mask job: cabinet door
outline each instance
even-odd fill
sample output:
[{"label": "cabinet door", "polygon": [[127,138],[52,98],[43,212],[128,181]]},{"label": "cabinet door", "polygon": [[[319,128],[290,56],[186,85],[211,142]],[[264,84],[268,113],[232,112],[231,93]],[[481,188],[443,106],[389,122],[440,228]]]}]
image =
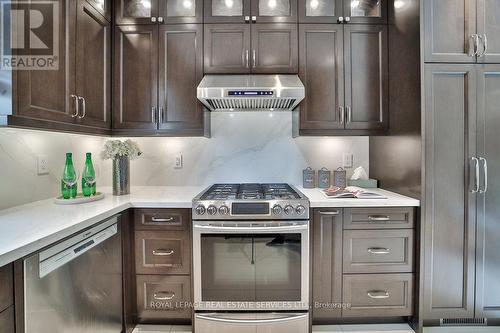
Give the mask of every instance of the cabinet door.
[{"label": "cabinet door", "polygon": [[213,24],[208,24],[204,26],[204,67],[205,73],[211,73],[215,74],[222,73],[250,73],[250,25],[240,24],[236,24],[232,25],[224,24],[217,25]]},{"label": "cabinet door", "polygon": [[363,23],[382,24],[387,23],[387,18],[388,6],[389,0],[344,0],[344,4],[343,6],[345,19],[352,23]]},{"label": "cabinet door", "polygon": [[66,15],[66,13],[76,13],[76,1],[69,1],[59,0],[57,2],[59,6],[59,61],[57,70],[25,70],[13,71],[13,87],[17,87],[17,101],[13,102],[14,110],[14,114],[22,117],[46,120],[53,122],[74,123],[75,119],[75,99],[69,95],[75,94],[75,44],[74,40],[75,32],[76,15]]},{"label": "cabinet door", "polygon": [[329,25],[300,24],[299,29],[299,75],[306,88],[306,95],[300,106],[300,129],[325,130],[344,128],[344,86],[343,63],[343,26],[335,24]]},{"label": "cabinet door", "polygon": [[316,304],[313,309],[313,322],[320,322],[324,320],[341,317],[341,309],[340,305],[342,301],[342,211],[338,209],[328,209],[315,209],[314,214],[312,228],[313,259],[312,270],[312,281],[313,279],[312,293],[313,304]]},{"label": "cabinet door", "polygon": [[203,133],[203,112],[201,104],[197,99],[197,87],[203,76],[203,64],[202,25],[191,25],[160,26],[159,53],[159,106],[159,129],[174,134],[180,134],[186,130],[199,130]]},{"label": "cabinet door", "polygon": [[250,21],[250,0],[204,0],[204,23],[242,23]]},{"label": "cabinet door", "polygon": [[158,50],[157,46],[158,36],[158,26],[147,25],[115,27],[115,39],[114,88],[113,125],[114,129],[147,130],[157,130],[157,93],[158,71]]},{"label": "cabinet door", "polygon": [[158,8],[158,0],[116,0],[115,3],[115,21],[117,25],[124,24],[157,24]]},{"label": "cabinet door", "polygon": [[478,62],[485,63],[500,63],[500,38],[497,37],[500,35],[500,2],[495,0],[477,0],[477,33],[481,36],[482,40],[481,47],[481,51],[485,50],[485,55],[478,58]]},{"label": "cabinet door", "polygon": [[252,24],[251,61],[252,73],[270,73],[275,74],[298,73],[298,36],[296,24],[284,24],[277,23],[273,24]]},{"label": "cabinet door", "polygon": [[500,177],[497,172],[500,168],[500,148],[497,141],[500,136],[500,110],[498,106],[500,102],[500,65],[488,65],[481,68],[478,72],[478,149],[477,156],[484,158],[487,162],[488,178],[485,178],[484,162],[481,162],[482,173],[481,178],[481,191],[485,190],[484,184],[487,180],[487,191],[478,195],[476,262],[476,317],[500,318],[500,282],[499,278],[500,256],[500,245],[498,238],[500,231]]},{"label": "cabinet door", "polygon": [[299,0],[298,3],[299,23],[338,23],[339,17],[343,17],[343,0]]},{"label": "cabinet door", "polygon": [[82,111],[82,118],[78,118],[76,122],[89,126],[95,127],[110,128],[111,122],[110,118],[111,114],[111,42],[111,24],[102,16],[89,4],[84,0],[78,1],[77,22],[77,30],[76,41],[77,45],[76,62],[77,69],[76,74],[76,89],[77,95],[84,98],[85,105],[81,105]]},{"label": "cabinet door", "polygon": [[424,10],[424,36],[425,62],[466,62],[470,63],[475,62],[473,40],[472,36],[476,30],[476,0],[427,0],[422,2]]},{"label": "cabinet door", "polygon": [[293,23],[297,21],[297,0],[251,0],[251,10],[252,20],[258,23],[285,22]]},{"label": "cabinet door", "polygon": [[111,4],[112,0],[85,0],[90,4],[103,16],[109,21],[111,21]]},{"label": "cabinet door", "polygon": [[173,24],[182,23],[203,23],[203,0],[164,0],[159,2],[159,16],[163,22],[168,24],[173,23]]},{"label": "cabinet door", "polygon": [[381,25],[346,25],[344,41],[345,73],[345,85],[346,129],[381,130],[386,129],[388,125],[388,58],[387,35],[387,26]]},{"label": "cabinet door", "polygon": [[425,130],[426,134],[425,151],[425,203],[423,210],[424,235],[422,234],[425,264],[423,275],[424,281],[424,319],[457,318],[469,318],[474,316],[475,221],[476,205],[476,195],[470,192],[474,185],[474,166],[470,158],[476,155],[475,149],[476,89],[476,77],[474,65],[425,65]]}]

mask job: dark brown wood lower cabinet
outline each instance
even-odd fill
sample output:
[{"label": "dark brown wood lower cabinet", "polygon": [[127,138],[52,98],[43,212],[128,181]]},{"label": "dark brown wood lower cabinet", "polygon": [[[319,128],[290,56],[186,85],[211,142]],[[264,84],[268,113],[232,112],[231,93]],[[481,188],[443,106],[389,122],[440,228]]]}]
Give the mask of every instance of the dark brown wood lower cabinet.
[{"label": "dark brown wood lower cabinet", "polygon": [[13,273],[13,266],[11,263],[0,268],[0,313],[9,307],[14,304],[14,296]]},{"label": "dark brown wood lower cabinet", "polygon": [[0,331],[3,333],[15,333],[15,317],[14,306],[10,306],[10,307],[0,313]]},{"label": "dark brown wood lower cabinet", "polygon": [[312,244],[313,249],[312,278],[313,279],[312,290],[313,309],[312,314],[314,323],[320,323],[335,318],[340,318],[342,314],[342,209],[314,209],[312,232]]}]

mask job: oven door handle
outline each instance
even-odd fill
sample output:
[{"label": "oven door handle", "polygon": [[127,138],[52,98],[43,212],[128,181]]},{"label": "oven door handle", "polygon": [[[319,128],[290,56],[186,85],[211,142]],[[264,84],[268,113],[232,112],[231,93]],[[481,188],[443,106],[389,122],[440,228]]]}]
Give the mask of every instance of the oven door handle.
[{"label": "oven door handle", "polygon": [[212,314],[199,314],[195,316],[200,319],[205,319],[203,320],[211,321],[227,323],[250,324],[264,324],[273,323],[286,322],[292,320],[305,319],[309,314],[293,314],[277,318],[261,319],[240,319],[228,317],[224,317],[220,315],[215,316]]},{"label": "oven door handle", "polygon": [[199,225],[195,225],[194,228],[203,232],[203,233],[220,232],[248,233],[271,232],[293,232],[297,231],[308,230],[308,226],[306,225],[277,226],[275,227],[235,227],[217,226]]}]

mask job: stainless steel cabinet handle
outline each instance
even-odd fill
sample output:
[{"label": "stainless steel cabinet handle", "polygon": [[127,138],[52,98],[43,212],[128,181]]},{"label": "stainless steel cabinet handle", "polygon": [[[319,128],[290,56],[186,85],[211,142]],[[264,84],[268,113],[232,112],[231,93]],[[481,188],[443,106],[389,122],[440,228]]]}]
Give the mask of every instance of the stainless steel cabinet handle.
[{"label": "stainless steel cabinet handle", "polygon": [[479,166],[479,162],[478,158],[474,157],[471,157],[471,159],[474,163],[475,169],[475,173],[474,186],[472,190],[471,189],[471,193],[475,193],[479,192],[479,171],[480,173]]},{"label": "stainless steel cabinet handle", "polygon": [[340,23],[343,23],[344,21],[344,17],[340,16],[338,19],[339,24]]},{"label": "stainless steel cabinet handle", "polygon": [[159,18],[157,19],[159,23],[163,23],[164,19],[164,18],[160,16],[161,17],[157,17]]},{"label": "stainless steel cabinet handle", "polygon": [[245,16],[245,18],[244,18],[246,23],[249,23],[250,21],[250,16]]},{"label": "stainless steel cabinet handle", "polygon": [[158,115],[159,123],[163,123],[164,112],[162,111],[164,111],[163,106],[160,106],[158,111]]},{"label": "stainless steel cabinet handle", "polygon": [[478,56],[479,52],[479,42],[480,40],[479,35],[475,34],[474,35],[474,46],[475,44],[474,51],[475,49],[473,57],[474,56]]},{"label": "stainless steel cabinet handle", "polygon": [[74,118],[78,116],[79,114],[79,101],[78,96],[77,96],[73,94],[69,96],[74,99],[74,105],[75,111],[71,116]]},{"label": "stainless steel cabinet handle", "polygon": [[256,23],[257,17],[256,16],[252,16],[252,22],[255,23]]},{"label": "stainless steel cabinet handle", "polygon": [[481,38],[483,43],[483,53],[482,51],[481,56],[485,56],[488,50],[488,42],[487,35],[485,34],[483,34]]},{"label": "stainless steel cabinet handle", "polygon": [[156,23],[157,19],[156,17],[151,17],[151,21],[152,23]]},{"label": "stainless steel cabinet handle", "polygon": [[156,107],[153,106],[151,109],[152,122],[155,123],[156,123]]},{"label": "stainless steel cabinet handle", "polygon": [[176,252],[172,249],[157,249],[152,251],[152,254],[156,256],[170,256],[174,254]]},{"label": "stainless steel cabinet handle", "polygon": [[481,157],[480,156],[479,161],[483,163],[484,180],[484,184],[482,189],[479,190],[479,193],[483,194],[487,192],[488,188],[488,166],[487,161],[485,158]]},{"label": "stainless steel cabinet handle", "polygon": [[472,57],[476,56],[478,51],[478,46],[476,42],[477,34],[471,34],[469,40],[469,56]]},{"label": "stainless steel cabinet handle", "polygon": [[82,102],[82,115],[81,115],[77,118],[82,119],[86,116],[86,102],[84,97],[78,96],[78,100]]},{"label": "stainless steel cabinet handle", "polygon": [[368,217],[369,221],[378,221],[376,222],[384,221],[388,221],[390,220],[390,216],[386,215],[369,215]]},{"label": "stainless steel cabinet handle", "polygon": [[389,254],[391,253],[390,249],[386,248],[381,248],[376,247],[372,248],[368,248],[367,251],[368,253],[373,254]]},{"label": "stainless steel cabinet handle", "polygon": [[352,119],[352,110],[350,106],[346,106],[346,110],[347,116],[346,124],[347,124],[351,123]]},{"label": "stainless steel cabinet handle", "polygon": [[345,22],[348,23],[351,21],[351,17],[345,17]]},{"label": "stainless steel cabinet handle", "polygon": [[156,300],[171,300],[175,297],[175,293],[170,291],[159,291],[153,294],[153,298]]},{"label": "stainless steel cabinet handle", "polygon": [[152,222],[162,223],[167,222],[172,222],[174,219],[174,217],[163,218],[159,218],[153,217],[151,219]]},{"label": "stainless steel cabinet handle", "polygon": [[340,124],[344,124],[345,116],[345,111],[343,106],[339,106],[339,120]]},{"label": "stainless steel cabinet handle", "polygon": [[319,214],[325,216],[335,216],[340,214],[340,212],[338,211],[320,211]]},{"label": "stainless steel cabinet handle", "polygon": [[390,293],[384,290],[372,290],[367,292],[367,296],[373,299],[386,299],[390,297]]},{"label": "stainless steel cabinet handle", "polygon": [[245,50],[245,67],[248,68],[249,68],[249,50],[247,50],[249,49]]},{"label": "stainless steel cabinet handle", "polygon": [[252,67],[255,68],[256,66],[256,51],[254,48],[252,51]]}]

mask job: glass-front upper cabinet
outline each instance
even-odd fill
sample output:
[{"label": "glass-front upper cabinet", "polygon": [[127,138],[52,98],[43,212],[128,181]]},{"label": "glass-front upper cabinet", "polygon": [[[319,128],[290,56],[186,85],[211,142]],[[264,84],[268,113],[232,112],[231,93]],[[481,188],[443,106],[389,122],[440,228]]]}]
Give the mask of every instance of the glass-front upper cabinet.
[{"label": "glass-front upper cabinet", "polygon": [[204,0],[205,9],[204,18],[204,23],[260,23],[285,22],[297,22],[297,0]]},{"label": "glass-front upper cabinet", "polygon": [[116,24],[153,24],[186,23],[202,23],[203,17],[202,0],[118,0],[116,3]]},{"label": "glass-front upper cabinet", "polygon": [[387,0],[299,0],[299,22],[304,23],[363,23],[382,24],[387,22]]}]

